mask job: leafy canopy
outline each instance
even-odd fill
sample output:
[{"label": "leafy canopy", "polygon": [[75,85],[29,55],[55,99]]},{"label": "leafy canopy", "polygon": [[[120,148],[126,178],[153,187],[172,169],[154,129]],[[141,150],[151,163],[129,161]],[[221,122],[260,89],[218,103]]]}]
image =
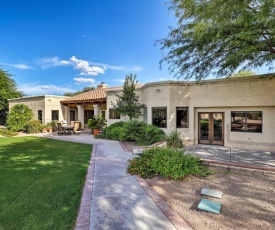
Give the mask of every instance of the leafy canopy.
[{"label": "leafy canopy", "polygon": [[217,77],[229,76],[237,70],[245,70],[266,65],[272,69],[272,65],[275,58],[275,0],[210,0],[206,1],[198,0],[170,0],[169,10],[174,11],[178,22],[176,28],[171,28],[167,37],[156,42],[160,45],[162,50],[168,49],[168,53],[159,63],[167,62],[169,66],[169,70],[177,77],[182,77],[187,80],[192,79],[201,80],[212,74]]},{"label": "leafy canopy", "polygon": [[121,95],[117,95],[117,100],[116,104],[112,103],[114,107],[120,114],[129,116],[130,120],[132,120],[132,118],[137,118],[142,114],[141,109],[145,107],[145,105],[138,102],[139,97],[135,93],[135,88],[138,83],[136,79],[136,75],[128,74],[125,78],[122,94]]},{"label": "leafy canopy", "polygon": [[17,89],[15,81],[10,77],[13,76],[6,71],[2,69],[0,69],[0,124],[4,124],[6,121],[6,113],[8,110],[8,99],[17,98],[24,96],[22,95],[24,94]]}]

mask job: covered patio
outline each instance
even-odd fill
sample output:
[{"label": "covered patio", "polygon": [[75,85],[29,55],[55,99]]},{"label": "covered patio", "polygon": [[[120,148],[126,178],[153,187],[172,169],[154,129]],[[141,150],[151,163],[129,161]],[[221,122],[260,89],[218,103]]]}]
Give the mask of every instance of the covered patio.
[{"label": "covered patio", "polygon": [[61,101],[60,102],[64,107],[64,119],[69,123],[71,123],[71,121],[80,121],[81,125],[81,129],[85,129],[84,128],[87,123],[88,119],[92,118],[94,116],[102,115],[105,119],[106,111],[106,98],[107,98],[106,94],[107,86],[106,88],[104,84],[100,84],[96,90],[94,90],[79,94]]}]

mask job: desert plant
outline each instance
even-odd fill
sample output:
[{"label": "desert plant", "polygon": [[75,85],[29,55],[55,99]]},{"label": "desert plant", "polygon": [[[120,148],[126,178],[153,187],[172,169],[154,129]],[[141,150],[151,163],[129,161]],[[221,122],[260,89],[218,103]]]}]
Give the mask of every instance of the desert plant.
[{"label": "desert plant", "polygon": [[30,120],[26,125],[26,132],[29,133],[36,133],[40,132],[41,128],[40,125],[41,127],[41,121],[39,120]]},{"label": "desert plant", "polygon": [[123,127],[115,127],[111,129],[108,129],[106,132],[106,138],[112,140],[124,140],[120,137],[121,135],[121,134],[123,131]]},{"label": "desert plant", "polygon": [[26,105],[22,104],[15,104],[11,109],[10,113],[8,117],[7,124],[8,129],[12,130],[13,131],[24,131],[27,123],[33,116],[31,109]]},{"label": "desert plant", "polygon": [[136,141],[137,135],[146,127],[146,123],[145,123],[141,121],[135,120],[131,120],[129,121],[124,123],[123,128],[121,135],[121,140],[128,141]]},{"label": "desert plant", "polygon": [[156,127],[156,126],[151,125],[147,125],[143,127],[140,130],[136,135],[135,140],[137,144],[144,145],[150,145],[154,143],[159,142],[165,139],[165,134],[163,130]]},{"label": "desert plant", "polygon": [[183,143],[181,137],[180,139],[180,134],[176,131],[172,131],[168,136],[166,139],[167,143],[167,146],[172,148],[176,148],[178,149],[183,147]]}]

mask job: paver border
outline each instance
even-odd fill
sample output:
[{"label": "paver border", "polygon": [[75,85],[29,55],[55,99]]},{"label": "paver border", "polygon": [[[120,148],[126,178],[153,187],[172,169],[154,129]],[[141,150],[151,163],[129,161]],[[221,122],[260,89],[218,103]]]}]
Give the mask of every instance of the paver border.
[{"label": "paver border", "polygon": [[81,202],[74,230],[89,230],[90,226],[90,217],[91,209],[92,197],[92,193],[94,181],[95,163],[93,159],[96,157],[97,145],[93,143],[93,148],[92,152],[86,177],[86,179],[82,194]]},{"label": "paver border", "polygon": [[200,159],[207,163],[214,164],[222,165],[227,166],[237,167],[247,169],[251,169],[264,171],[268,171],[275,172],[275,168],[269,167],[260,166],[250,165],[245,164],[237,163],[222,161],[213,160],[205,159],[202,158]]}]

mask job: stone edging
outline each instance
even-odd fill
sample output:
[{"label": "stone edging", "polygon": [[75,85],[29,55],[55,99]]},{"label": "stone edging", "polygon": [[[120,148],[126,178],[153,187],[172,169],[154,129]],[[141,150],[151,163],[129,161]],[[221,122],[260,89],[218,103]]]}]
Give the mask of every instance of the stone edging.
[{"label": "stone edging", "polygon": [[252,165],[248,165],[237,163],[228,162],[222,161],[213,160],[205,159],[202,158],[200,159],[207,163],[216,164],[222,165],[229,166],[237,167],[247,169],[253,169],[257,170],[270,171],[275,172],[275,168],[269,167],[264,167]]},{"label": "stone edging", "polygon": [[94,143],[90,161],[86,177],[86,179],[82,194],[81,202],[74,230],[89,230],[90,226],[90,214],[91,212],[92,194],[94,180],[95,164],[93,158],[96,157],[97,145],[95,144]]},{"label": "stone edging", "polygon": [[137,181],[142,187],[154,202],[160,209],[164,214],[178,230],[192,230],[192,229],[176,212],[172,210],[169,206],[159,195],[159,194],[152,189],[145,180],[140,177],[135,175],[134,177]]}]

